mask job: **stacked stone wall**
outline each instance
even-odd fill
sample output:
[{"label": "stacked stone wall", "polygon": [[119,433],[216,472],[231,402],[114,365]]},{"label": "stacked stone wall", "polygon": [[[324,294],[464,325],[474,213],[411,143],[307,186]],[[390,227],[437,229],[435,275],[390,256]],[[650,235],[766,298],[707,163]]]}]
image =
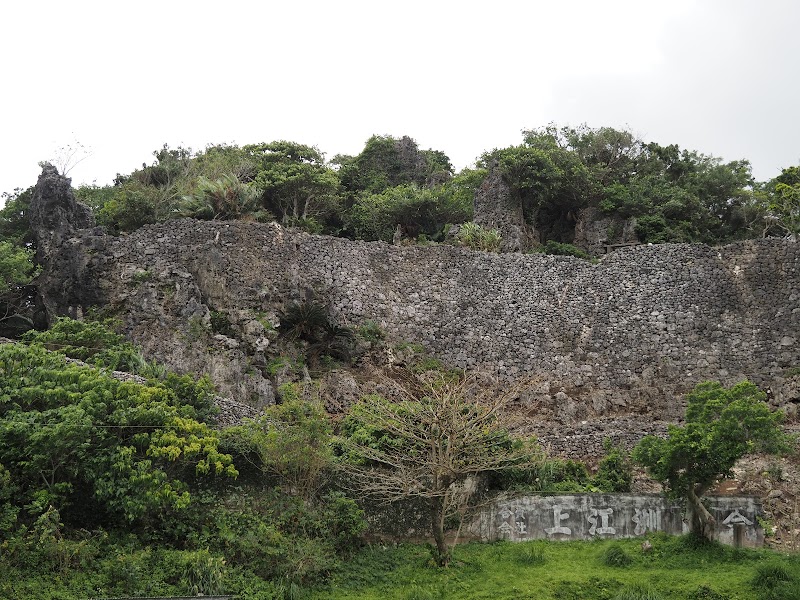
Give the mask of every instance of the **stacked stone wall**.
[{"label": "stacked stone wall", "polygon": [[[522,401],[545,420],[575,424],[618,415],[646,415],[667,421],[681,420],[683,410],[676,398],[701,380],[717,379],[728,385],[747,377],[771,392],[773,403],[789,406],[787,370],[800,364],[800,244],[774,239],[743,242],[719,248],[687,244],[626,247],[594,263],[570,257],[486,253],[445,245],[402,247],[304,234],[269,224],[180,220],[143,228],[125,237],[96,236],[88,230],[63,246],[50,265],[50,280],[67,273],[70,281],[58,280],[58,286],[71,288],[70,302],[105,303],[124,316],[133,338],[168,363],[179,354],[215,358],[192,345],[190,320],[206,318],[209,310],[275,315],[283,305],[312,296],[328,305],[336,322],[353,326],[374,320],[395,340],[419,341],[430,353],[457,367],[485,369],[506,380],[536,377],[541,383]],[[256,363],[258,351],[228,348],[223,351],[236,351]],[[87,308],[54,304],[56,311],[67,314]]]}]

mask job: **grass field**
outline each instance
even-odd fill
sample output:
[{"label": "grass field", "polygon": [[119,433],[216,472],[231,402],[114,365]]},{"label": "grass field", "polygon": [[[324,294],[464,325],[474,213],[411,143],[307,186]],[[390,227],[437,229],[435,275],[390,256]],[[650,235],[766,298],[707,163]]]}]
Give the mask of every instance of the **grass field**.
[{"label": "grass field", "polygon": [[579,542],[548,542],[465,544],[455,548],[453,566],[443,570],[433,567],[430,554],[424,545],[402,545],[393,547],[371,546],[364,549],[343,567],[324,588],[318,588],[307,596],[316,600],[360,599],[367,600],[423,600],[456,599],[473,600],[572,599],[607,600],[705,599],[800,600],[800,555],[782,555],[766,550],[739,550],[714,544],[698,546],[691,538],[656,535],[649,538],[653,548],[647,552],[642,551],[642,540]]}]

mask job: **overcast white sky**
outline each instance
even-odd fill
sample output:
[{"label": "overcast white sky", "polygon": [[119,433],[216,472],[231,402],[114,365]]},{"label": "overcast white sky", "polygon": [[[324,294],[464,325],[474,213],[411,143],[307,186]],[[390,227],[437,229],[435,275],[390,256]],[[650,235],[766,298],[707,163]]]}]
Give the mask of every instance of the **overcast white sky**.
[{"label": "overcast white sky", "polygon": [[671,143],[728,160],[749,158],[758,180],[767,180],[800,161],[800,34],[800,3],[793,0],[546,1],[496,0],[482,2],[437,0],[391,2],[343,0],[190,2],[174,0],[100,1],[40,0],[33,2],[4,2],[0,11],[0,71],[3,87],[0,119],[0,192],[35,184],[39,161],[54,158],[58,147],[77,141],[92,149],[92,155],[72,170],[73,183],[110,183],[117,172],[126,173],[153,160],[152,151],[166,143],[200,149],[211,143],[248,143],[286,139],[317,146],[328,156],[359,153],[370,134],[411,135],[422,147],[445,151],[459,170],[486,150],[520,143],[520,130],[549,124],[626,127],[650,142]]}]

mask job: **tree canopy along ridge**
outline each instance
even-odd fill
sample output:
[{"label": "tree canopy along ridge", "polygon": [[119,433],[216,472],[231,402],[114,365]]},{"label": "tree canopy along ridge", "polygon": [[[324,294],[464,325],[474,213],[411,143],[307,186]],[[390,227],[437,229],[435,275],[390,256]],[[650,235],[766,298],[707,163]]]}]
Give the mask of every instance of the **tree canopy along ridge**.
[{"label": "tree canopy along ridge", "polygon": [[[798,210],[796,166],[787,168],[771,182],[755,182],[748,160],[725,161],[671,144],[665,145],[640,139],[629,131],[605,127],[559,127],[552,125],[522,132],[522,144],[485,152],[477,161],[477,168],[466,168],[456,174],[447,155],[440,150],[421,150],[409,136],[372,135],[358,156],[336,155],[329,162],[317,147],[286,140],[240,146],[230,144],[212,145],[201,151],[165,146],[153,153],[156,161],[126,175],[118,175],[113,186],[81,186],[76,196],[92,208],[99,223],[117,231],[129,231],[146,224],[186,215],[204,219],[241,219],[273,220],[310,231],[361,239],[391,241],[398,224],[407,238],[444,239],[445,225],[463,223],[472,219],[472,196],[491,166],[499,169],[515,195],[523,202],[525,218],[538,233],[538,242],[572,243],[582,211],[591,208],[603,215],[637,219],[637,234],[641,242],[700,242],[713,244],[766,235],[797,235]],[[27,192],[18,191],[7,196],[7,206],[0,214],[0,232],[16,243],[30,243],[23,220]]]}]

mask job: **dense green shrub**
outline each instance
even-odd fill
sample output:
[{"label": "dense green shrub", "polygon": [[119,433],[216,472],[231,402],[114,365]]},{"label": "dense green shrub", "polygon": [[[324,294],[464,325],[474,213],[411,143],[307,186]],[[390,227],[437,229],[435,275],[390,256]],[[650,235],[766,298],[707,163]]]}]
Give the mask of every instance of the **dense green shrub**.
[{"label": "dense green shrub", "polygon": [[627,567],[634,561],[627,553],[622,546],[616,544],[612,544],[605,549],[602,556],[602,561],[604,565],[612,567]]},{"label": "dense green shrub", "polygon": [[30,331],[22,337],[23,341],[42,345],[49,350],[106,369],[135,373],[143,365],[144,361],[139,351],[120,334],[115,331],[121,324],[117,321],[109,319],[101,321],[79,321],[60,316],[47,331]]},{"label": "dense green shrub", "polygon": [[478,224],[473,222],[468,222],[461,225],[456,238],[457,244],[476,250],[480,250],[490,252],[499,252],[501,247],[502,239],[500,232],[496,229],[485,228]]},{"label": "dense green shrub", "polygon": [[19,492],[15,498],[17,506],[29,505],[33,515],[45,513],[52,505],[74,524],[92,524],[107,518],[130,523],[161,518],[170,511],[183,509],[191,502],[187,481],[211,475],[235,477],[237,473],[230,456],[217,452],[218,435],[205,424],[196,421],[194,408],[182,404],[174,392],[160,384],[144,385],[119,381],[94,368],[68,364],[62,355],[40,346],[0,345],[0,461],[11,473]]},{"label": "dense green shrub", "polygon": [[630,492],[633,479],[633,472],[631,463],[626,454],[620,447],[616,447],[611,444],[610,440],[604,440],[604,446],[606,453],[598,465],[598,470],[593,479],[593,485],[601,491],[606,492]]},{"label": "dense green shrub", "polygon": [[113,195],[95,212],[97,223],[106,227],[113,232],[129,232],[148,224],[155,223],[171,213],[176,199],[171,197],[166,197],[163,191],[153,187],[148,187],[132,181],[114,189]]},{"label": "dense green shrub", "polygon": [[584,259],[591,259],[590,255],[584,251],[571,244],[565,243],[560,243],[553,240],[548,240],[540,250],[545,254],[552,255],[571,256]]},{"label": "dense green shrub", "polygon": [[467,219],[471,213],[471,206],[466,204],[464,196],[456,193],[457,189],[448,187],[422,188],[410,184],[387,188],[379,193],[363,194],[356,198],[349,215],[349,227],[357,239],[392,242],[398,226],[405,237],[415,238],[423,234],[430,239],[439,239],[447,223],[458,223]]},{"label": "dense green shrub", "polygon": [[311,501],[326,482],[333,468],[332,429],[323,407],[317,402],[305,400],[296,395],[284,394],[281,404],[268,407],[258,419],[246,421],[243,425],[227,429],[223,434],[224,439],[234,441],[229,447],[234,450],[244,459],[252,462],[277,485],[294,494]]},{"label": "dense green shrub", "polygon": [[546,492],[579,493],[588,491],[591,484],[591,479],[585,464],[579,461],[550,458],[533,468],[521,469],[512,468],[502,473],[493,475],[490,480],[490,488],[495,489],[502,489],[529,492]]},{"label": "dense green shrub", "polygon": [[366,341],[373,343],[376,343],[384,339],[386,335],[382,328],[376,323],[374,321],[368,320],[363,323],[356,331],[359,337]]}]

